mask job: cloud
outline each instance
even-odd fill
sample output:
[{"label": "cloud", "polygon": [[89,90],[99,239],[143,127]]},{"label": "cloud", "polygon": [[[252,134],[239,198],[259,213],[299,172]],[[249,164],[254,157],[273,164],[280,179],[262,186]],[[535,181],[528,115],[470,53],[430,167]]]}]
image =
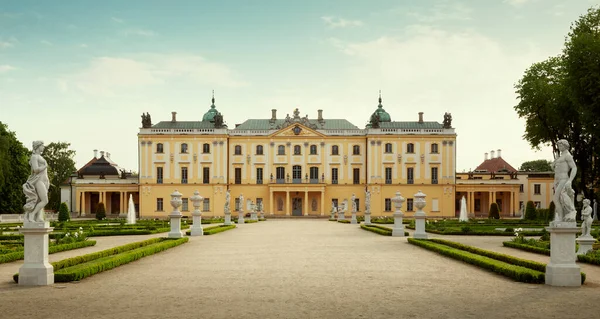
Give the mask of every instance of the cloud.
[{"label": "cloud", "polygon": [[537,1],[539,0],[504,0],[503,2],[515,7],[520,7],[525,4]]},{"label": "cloud", "polygon": [[358,27],[362,26],[363,22],[359,20],[347,20],[342,18],[330,16],[324,16],[320,18],[325,22],[325,24],[332,28]]},{"label": "cloud", "polygon": [[1,41],[0,42],[0,48],[10,48],[14,46],[11,42]]},{"label": "cloud", "polygon": [[172,81],[180,80],[228,87],[239,87],[247,84],[236,79],[237,75],[228,67],[219,63],[208,61],[201,56],[189,55],[144,54],[133,58],[111,57],[103,57],[94,59],[87,68],[73,74],[57,79],[60,91],[65,92],[69,91],[73,88],[88,94],[102,96],[113,96],[124,91],[161,85],[167,85]]},{"label": "cloud", "polygon": [[88,48],[88,45],[84,43],[77,45],[81,48]]},{"label": "cloud", "polygon": [[43,40],[39,42],[43,44],[45,45],[52,46],[53,46],[53,43],[47,40]]},{"label": "cloud", "polygon": [[128,29],[122,31],[122,34],[126,36],[133,36],[152,37],[158,35],[157,33],[151,30],[141,29]]},{"label": "cloud", "polygon": [[10,65],[0,65],[0,73],[3,73],[8,72],[12,70],[15,70],[16,68]]},{"label": "cloud", "polygon": [[115,17],[111,17],[111,20],[114,22],[119,23],[123,23],[124,21],[125,20]]},{"label": "cloud", "polygon": [[471,20],[473,9],[461,3],[454,3],[440,2],[433,5],[428,9],[426,13],[414,11],[408,11],[406,14],[415,18],[420,22],[433,22],[449,20]]}]

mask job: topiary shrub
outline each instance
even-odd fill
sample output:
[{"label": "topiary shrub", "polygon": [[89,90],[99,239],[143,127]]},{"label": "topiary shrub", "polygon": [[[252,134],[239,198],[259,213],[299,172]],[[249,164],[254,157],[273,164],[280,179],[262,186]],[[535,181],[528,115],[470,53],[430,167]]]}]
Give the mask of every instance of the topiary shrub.
[{"label": "topiary shrub", "polygon": [[488,218],[493,219],[500,219],[499,210],[497,203],[492,203],[490,206],[489,214]]},{"label": "topiary shrub", "polygon": [[68,208],[65,202],[62,202],[59,208],[58,220],[61,222],[65,222],[70,220],[70,213]]},{"label": "topiary shrub", "polygon": [[97,207],[96,212],[96,219],[101,220],[105,218],[106,216],[106,212],[105,208],[104,203],[100,202]]},{"label": "topiary shrub", "polygon": [[523,219],[530,220],[534,220],[537,218],[536,209],[534,204],[533,201],[528,201],[526,207],[525,214],[525,218]]},{"label": "topiary shrub", "polygon": [[555,209],[556,207],[553,201],[552,200],[549,206],[548,219],[548,221],[550,221],[554,220],[555,216]]}]

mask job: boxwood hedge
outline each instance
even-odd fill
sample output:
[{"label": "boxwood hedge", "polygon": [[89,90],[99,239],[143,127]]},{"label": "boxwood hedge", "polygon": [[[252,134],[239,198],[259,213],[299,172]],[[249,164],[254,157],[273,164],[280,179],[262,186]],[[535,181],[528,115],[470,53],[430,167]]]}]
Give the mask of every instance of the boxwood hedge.
[{"label": "boxwood hedge", "polygon": [[[87,241],[75,242],[69,244],[55,245],[49,246],[49,254],[75,249],[87,247],[95,245],[97,241],[89,240],[85,240]],[[19,250],[21,251],[16,251],[11,253],[5,254],[0,255],[0,264],[14,261],[24,259],[24,250]]]}]

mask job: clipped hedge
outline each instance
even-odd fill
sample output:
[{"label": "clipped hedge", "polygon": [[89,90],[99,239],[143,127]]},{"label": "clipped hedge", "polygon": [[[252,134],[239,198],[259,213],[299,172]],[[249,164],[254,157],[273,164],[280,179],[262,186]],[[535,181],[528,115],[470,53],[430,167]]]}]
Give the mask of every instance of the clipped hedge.
[{"label": "clipped hedge", "polygon": [[584,255],[577,255],[577,257],[578,261],[590,264],[596,265],[600,265],[600,251],[590,251]]},{"label": "clipped hedge", "polygon": [[351,223],[351,220],[343,219],[345,220],[338,220],[337,222],[341,223],[345,223],[347,224]]},{"label": "clipped hedge", "polygon": [[[70,250],[92,246],[96,245],[96,241],[86,240],[87,241],[76,242],[68,244],[57,245],[53,245],[49,246],[49,254]],[[24,259],[24,250],[19,250],[21,251],[16,251],[11,253],[5,254],[0,255],[0,264],[14,261]]]},{"label": "clipped hedge", "polygon": [[[54,268],[54,278],[55,282],[64,282],[77,281],[101,272],[112,269],[119,266],[182,244],[188,241],[188,238],[173,239],[161,238],[155,238],[154,241],[147,241],[139,242],[117,247],[96,253],[76,257],[57,262],[52,264]],[[13,279],[18,283],[18,274],[14,274]]]},{"label": "clipped hedge", "polygon": [[244,222],[244,223],[248,224],[246,223],[256,223],[259,221],[257,220],[245,219]]},{"label": "clipped hedge", "polygon": [[540,283],[545,283],[545,273],[541,271],[536,270],[517,265],[514,265],[488,257],[477,254],[428,240],[421,240],[412,238],[408,238],[408,242],[410,243],[441,254],[491,271],[496,273],[513,279],[520,282],[542,284]]},{"label": "clipped hedge", "polygon": [[[236,224],[232,224],[230,225],[221,225],[203,228],[203,235],[210,235],[226,231],[231,229],[236,228]],[[191,235],[191,230],[186,231],[186,235]]]},{"label": "clipped hedge", "polygon": [[[381,235],[388,236],[392,236],[393,230],[393,229],[387,227],[376,225],[367,225],[361,224],[360,227],[365,230],[373,232]],[[405,231],[403,236],[409,236],[409,233]]]},{"label": "clipped hedge", "polygon": [[[444,235],[462,235],[485,236],[514,236],[514,233],[510,233],[501,231],[479,230],[475,229],[471,229],[467,230],[468,225],[467,228],[459,230],[439,230],[430,228],[426,228],[426,232]],[[541,236],[543,233],[543,231],[524,231],[519,233],[524,236]]]},{"label": "clipped hedge", "polygon": [[517,243],[510,241],[505,241],[504,243],[503,241],[503,246],[523,250],[529,252],[546,255],[550,256],[550,249],[546,249],[539,247],[528,245]]}]

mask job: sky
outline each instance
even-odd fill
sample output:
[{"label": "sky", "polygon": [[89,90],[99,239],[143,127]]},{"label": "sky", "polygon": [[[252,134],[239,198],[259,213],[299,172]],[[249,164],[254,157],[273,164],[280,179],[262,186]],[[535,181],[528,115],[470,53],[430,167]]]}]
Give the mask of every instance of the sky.
[{"label": "sky", "polygon": [[153,123],[171,120],[171,111],[176,111],[178,120],[199,121],[210,106],[211,93],[214,89],[217,108],[230,128],[250,118],[271,118],[271,109],[276,108],[280,119],[298,107],[301,114],[316,118],[318,109],[323,109],[324,118],[345,118],[362,129],[376,109],[379,89],[382,93],[384,107],[394,121],[418,121],[418,112],[424,112],[424,120],[442,122],[444,113],[451,112],[457,136],[457,172],[470,171],[483,161],[485,152],[501,149],[503,158],[517,169],[525,160],[552,159],[552,151],[547,146],[536,152],[523,138],[525,121],[517,116],[514,107],[518,102],[514,86],[530,65],[561,53],[570,25],[589,8],[600,4],[599,0],[486,0],[460,1],[438,0],[407,1],[395,0],[314,0],[292,1],[202,0],[55,1],[0,0],[0,119],[29,149],[33,140],[69,142],[76,153],[76,167],[80,168],[92,158],[94,149],[110,152],[112,160],[126,169],[137,171],[137,134],[141,125],[141,113],[150,112]]}]

